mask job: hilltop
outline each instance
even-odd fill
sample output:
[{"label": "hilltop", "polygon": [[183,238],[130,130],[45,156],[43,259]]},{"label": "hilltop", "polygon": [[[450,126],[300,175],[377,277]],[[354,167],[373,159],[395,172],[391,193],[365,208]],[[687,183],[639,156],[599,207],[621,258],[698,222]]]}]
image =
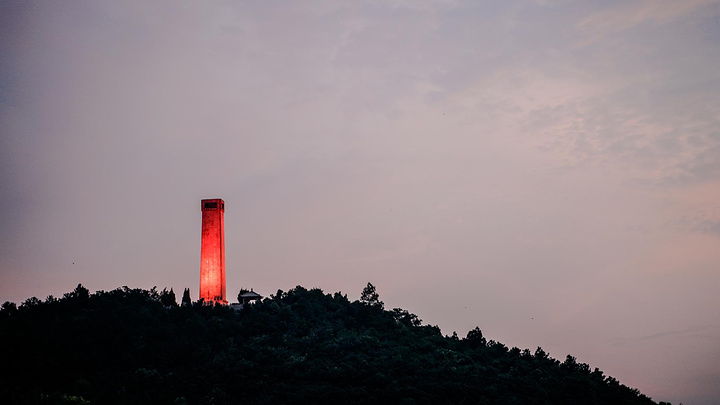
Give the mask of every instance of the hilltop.
[{"label": "hilltop", "polygon": [[177,305],[167,291],[124,288],[92,294],[81,285],[61,298],[28,299],[18,307],[11,303],[4,303],[0,312],[1,403],[91,404],[134,403],[216,404],[235,403],[270,404],[284,403],[515,404],[656,404],[650,398],[568,355],[564,361],[555,360],[540,348],[531,352],[486,339],[478,327],[468,332],[466,337],[443,336],[438,326],[423,325],[418,316],[399,308],[387,310],[369,283],[359,300],[351,301],[342,293],[327,294],[319,289],[294,288],[286,292],[281,290],[260,302],[237,312],[225,306]]}]

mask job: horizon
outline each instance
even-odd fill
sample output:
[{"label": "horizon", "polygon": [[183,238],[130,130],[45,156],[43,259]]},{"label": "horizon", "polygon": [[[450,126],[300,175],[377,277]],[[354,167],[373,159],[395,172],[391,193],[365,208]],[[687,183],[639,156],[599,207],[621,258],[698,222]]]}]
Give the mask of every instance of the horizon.
[{"label": "horizon", "polygon": [[655,399],[688,405],[710,405],[720,398],[720,164],[720,0],[572,2],[559,0],[465,2],[450,0],[335,3],[322,1],[233,4],[80,1],[71,3],[5,2],[0,12],[0,302],[64,294],[80,283],[91,291],[131,287],[187,289],[198,299],[201,223],[198,201],[219,196],[225,201],[226,287],[232,300],[241,288],[252,288],[265,296],[300,285],[357,297],[369,281],[389,308],[406,308],[447,335],[479,327],[487,337],[520,348],[540,347],[557,359],[569,354]]}]

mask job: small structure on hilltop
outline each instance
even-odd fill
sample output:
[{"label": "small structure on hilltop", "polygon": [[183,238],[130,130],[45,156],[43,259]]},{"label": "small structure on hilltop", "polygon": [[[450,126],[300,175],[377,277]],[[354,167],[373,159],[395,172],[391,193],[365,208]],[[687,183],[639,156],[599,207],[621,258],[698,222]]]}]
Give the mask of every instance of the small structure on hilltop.
[{"label": "small structure on hilltop", "polygon": [[239,294],[238,299],[239,303],[234,303],[230,305],[235,311],[242,310],[245,305],[250,305],[259,302],[263,297],[259,294],[255,292],[251,289],[250,291]]},{"label": "small structure on hilltop", "polygon": [[251,291],[241,294],[239,298],[240,298],[240,304],[244,305],[254,303],[262,299],[263,297],[255,292],[251,289]]}]

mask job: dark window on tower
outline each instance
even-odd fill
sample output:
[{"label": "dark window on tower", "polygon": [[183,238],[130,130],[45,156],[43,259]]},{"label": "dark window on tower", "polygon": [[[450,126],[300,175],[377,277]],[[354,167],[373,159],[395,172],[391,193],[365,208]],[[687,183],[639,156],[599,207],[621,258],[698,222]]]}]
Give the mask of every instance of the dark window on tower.
[{"label": "dark window on tower", "polygon": [[221,204],[221,209],[224,210],[224,203]]},{"label": "dark window on tower", "polygon": [[204,208],[207,209],[217,209],[217,202],[211,202],[209,203],[205,203]]}]

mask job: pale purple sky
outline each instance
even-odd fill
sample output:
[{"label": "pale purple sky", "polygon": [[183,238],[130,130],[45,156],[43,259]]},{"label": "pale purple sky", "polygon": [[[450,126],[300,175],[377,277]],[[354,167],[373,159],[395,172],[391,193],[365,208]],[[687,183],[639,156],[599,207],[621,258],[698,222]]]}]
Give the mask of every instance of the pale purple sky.
[{"label": "pale purple sky", "polygon": [[367,281],[374,283],[387,307],[404,307],[449,334],[480,327],[488,338],[532,351],[539,345],[559,360],[570,354],[656,399],[689,405],[718,403],[720,391],[720,1],[533,1],[209,2],[87,1],[61,2],[3,1],[0,7],[0,302],[64,294],[81,282],[92,291],[123,286],[190,288],[196,299],[199,277],[200,199],[220,197],[226,200],[227,291],[232,300],[243,286],[267,295],[299,285],[341,292],[356,300]]}]

